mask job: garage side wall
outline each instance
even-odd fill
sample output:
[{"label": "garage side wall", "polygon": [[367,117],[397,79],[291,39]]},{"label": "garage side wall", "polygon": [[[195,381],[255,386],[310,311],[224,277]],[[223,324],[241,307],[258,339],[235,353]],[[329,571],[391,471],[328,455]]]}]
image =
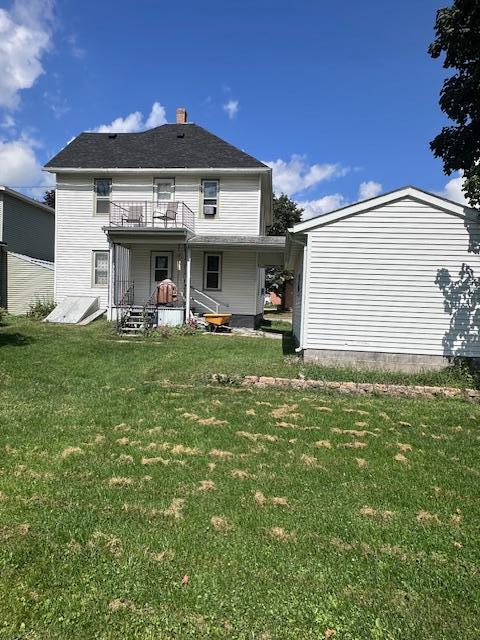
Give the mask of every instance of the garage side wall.
[{"label": "garage side wall", "polygon": [[54,288],[54,270],[15,256],[9,253],[7,257],[7,308],[9,313],[15,315],[24,315],[29,309],[30,305],[38,301],[45,302],[49,302],[53,301]]},{"label": "garage side wall", "polygon": [[304,343],[307,355],[336,360],[349,360],[354,364],[363,358],[375,363],[390,361],[384,354],[397,354],[408,363],[411,355],[425,356],[416,362],[427,366],[433,362],[444,365],[444,356],[480,357],[480,339],[478,327],[474,277],[480,277],[480,230],[477,215],[472,212],[466,213],[466,218],[410,198],[404,199],[329,223],[310,231],[309,294]]},{"label": "garage side wall", "polygon": [[48,261],[54,261],[55,217],[52,213],[42,208],[16,198],[6,193],[3,197],[3,240],[7,245],[9,250],[35,258]]},{"label": "garage side wall", "polygon": [[0,307],[5,308],[7,307],[7,253],[6,249],[4,245],[0,244]]}]

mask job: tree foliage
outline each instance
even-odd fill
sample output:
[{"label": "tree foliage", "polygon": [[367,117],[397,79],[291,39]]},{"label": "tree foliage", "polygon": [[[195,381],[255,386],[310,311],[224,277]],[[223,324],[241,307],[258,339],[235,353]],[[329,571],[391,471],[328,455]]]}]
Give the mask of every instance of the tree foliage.
[{"label": "tree foliage", "polygon": [[52,189],[45,191],[43,198],[43,202],[48,206],[54,209],[55,209],[55,189]]},{"label": "tree foliage", "polygon": [[456,171],[462,171],[464,178],[463,188],[467,198],[472,206],[480,206],[480,0],[454,0],[452,6],[438,9],[435,26],[435,38],[428,50],[433,59],[445,54],[443,68],[454,69],[455,73],[444,81],[441,91],[439,103],[442,110],[455,125],[443,127],[440,133],[431,141],[430,146],[435,156],[443,159],[444,172],[449,175]]},{"label": "tree foliage", "polygon": [[269,227],[268,234],[278,236],[286,235],[287,230],[299,222],[300,222],[303,211],[298,205],[285,194],[281,194],[278,198],[273,194],[273,224]]},{"label": "tree foliage", "polygon": [[[303,211],[298,205],[285,194],[281,194],[279,197],[273,196],[273,223],[268,229],[268,235],[285,236],[289,228],[300,222]],[[285,286],[286,282],[293,279],[293,273],[280,267],[271,267],[266,270],[266,287],[267,291],[274,291],[278,293],[283,301],[285,296]]]}]

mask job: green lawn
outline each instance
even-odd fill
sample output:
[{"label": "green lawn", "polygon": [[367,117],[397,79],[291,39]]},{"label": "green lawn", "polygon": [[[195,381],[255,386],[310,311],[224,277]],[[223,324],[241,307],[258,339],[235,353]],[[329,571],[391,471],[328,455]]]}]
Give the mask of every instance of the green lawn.
[{"label": "green lawn", "polygon": [[[417,400],[371,397],[352,397],[308,391],[247,389],[235,386],[210,387],[206,382],[212,373],[297,375],[301,366],[285,360],[289,341],[223,336],[178,336],[165,340],[123,341],[101,322],[85,328],[59,327],[10,318],[0,332],[0,639],[179,639],[188,638],[297,639],[478,639],[479,616],[479,408],[459,400]],[[462,375],[441,373],[450,376],[462,385]]]}]

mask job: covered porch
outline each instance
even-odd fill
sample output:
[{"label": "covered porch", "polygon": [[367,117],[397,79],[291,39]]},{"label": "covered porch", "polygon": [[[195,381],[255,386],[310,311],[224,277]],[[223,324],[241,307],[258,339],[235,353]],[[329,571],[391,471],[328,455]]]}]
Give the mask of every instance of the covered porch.
[{"label": "covered porch", "polygon": [[195,236],[185,230],[165,230],[161,233],[108,229],[107,234],[110,246],[109,293],[108,318],[119,322],[124,314],[142,310],[150,313],[163,307],[157,303],[155,293],[160,282],[169,279],[175,284],[177,291],[177,300],[164,306],[169,309],[176,308],[183,322],[206,313],[231,313],[233,326],[254,326],[262,316],[264,299],[264,267],[283,263],[283,239],[266,237]]}]

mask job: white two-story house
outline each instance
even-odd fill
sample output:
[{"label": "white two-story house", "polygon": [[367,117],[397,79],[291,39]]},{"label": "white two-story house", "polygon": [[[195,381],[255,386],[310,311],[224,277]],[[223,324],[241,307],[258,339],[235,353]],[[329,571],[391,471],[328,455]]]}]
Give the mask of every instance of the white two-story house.
[{"label": "white two-story house", "polygon": [[168,278],[176,284],[184,319],[189,319],[192,313],[222,312],[231,314],[231,326],[258,326],[263,312],[265,267],[283,263],[284,239],[265,235],[272,220],[272,183],[271,168],[195,124],[187,122],[185,109],[177,109],[177,124],[168,124],[140,133],[82,133],[46,164],[45,170],[56,174],[55,300],[59,304],[66,296],[97,297],[100,308],[106,308],[109,319],[114,320],[128,308],[147,306],[158,284]]}]

